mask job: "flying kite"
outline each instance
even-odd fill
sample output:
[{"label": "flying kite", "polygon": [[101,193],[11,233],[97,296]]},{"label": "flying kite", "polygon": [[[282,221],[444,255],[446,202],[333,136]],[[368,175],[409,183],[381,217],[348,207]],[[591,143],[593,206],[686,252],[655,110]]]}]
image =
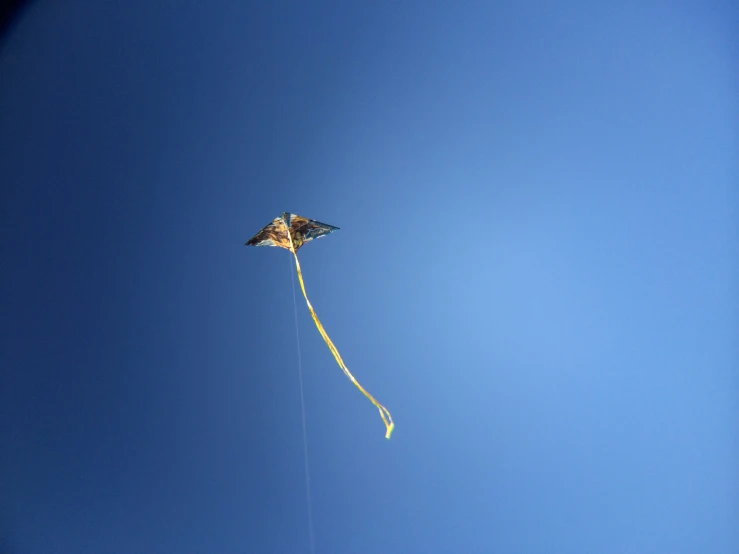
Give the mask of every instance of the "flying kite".
[{"label": "flying kite", "polygon": [[309,241],[323,237],[339,229],[339,228],[293,214],[284,212],[246,242],[244,246],[273,246],[283,248],[290,251],[294,256],[298,278],[302,292],[313,320],[317,328],[341,369],[350,380],[378,410],[386,428],[385,438],[389,439],[394,429],[394,425],[390,412],[362,387],[347,368],[338,351],[324,329],[309,300],[307,295],[297,254],[297,250]]}]

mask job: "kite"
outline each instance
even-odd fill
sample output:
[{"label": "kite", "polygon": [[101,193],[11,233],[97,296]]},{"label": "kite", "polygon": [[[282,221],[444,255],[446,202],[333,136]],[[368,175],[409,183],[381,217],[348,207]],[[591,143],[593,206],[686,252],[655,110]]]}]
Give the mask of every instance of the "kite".
[{"label": "kite", "polygon": [[302,292],[313,320],[318,330],[341,369],[349,379],[379,411],[381,417],[386,429],[385,439],[389,439],[394,429],[394,424],[390,412],[359,384],[346,366],[338,351],[324,329],[307,295],[297,254],[297,250],[309,241],[323,237],[339,229],[338,227],[332,226],[289,213],[284,212],[246,242],[244,246],[273,246],[289,250],[294,256],[298,278]]}]

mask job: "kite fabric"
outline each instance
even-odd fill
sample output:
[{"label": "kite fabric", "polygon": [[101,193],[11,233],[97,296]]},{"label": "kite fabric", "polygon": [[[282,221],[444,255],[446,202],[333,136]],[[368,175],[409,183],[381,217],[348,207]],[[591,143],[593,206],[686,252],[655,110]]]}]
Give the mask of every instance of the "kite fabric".
[{"label": "kite fabric", "polygon": [[290,251],[294,256],[298,278],[302,292],[313,320],[318,330],[341,369],[350,380],[378,410],[386,428],[385,438],[389,439],[394,429],[394,424],[390,412],[367,392],[354,377],[344,363],[338,351],[324,329],[309,300],[307,295],[297,254],[298,249],[311,240],[323,237],[339,229],[339,228],[289,213],[284,212],[245,243],[245,246],[276,246]]}]

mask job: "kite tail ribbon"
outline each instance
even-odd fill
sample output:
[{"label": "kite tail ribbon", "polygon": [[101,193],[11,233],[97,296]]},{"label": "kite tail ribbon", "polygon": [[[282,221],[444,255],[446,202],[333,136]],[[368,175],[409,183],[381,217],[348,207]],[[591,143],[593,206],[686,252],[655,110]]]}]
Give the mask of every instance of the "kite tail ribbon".
[{"label": "kite tail ribbon", "polygon": [[378,410],[386,428],[385,438],[389,440],[394,429],[394,424],[390,413],[385,407],[375,400],[373,396],[364,389],[354,377],[344,363],[338,351],[324,329],[313,308],[307,296],[300,266],[296,252],[292,244],[292,238],[290,238],[291,250],[294,256],[298,278],[302,292],[313,320],[321,335],[341,369],[350,380]]}]

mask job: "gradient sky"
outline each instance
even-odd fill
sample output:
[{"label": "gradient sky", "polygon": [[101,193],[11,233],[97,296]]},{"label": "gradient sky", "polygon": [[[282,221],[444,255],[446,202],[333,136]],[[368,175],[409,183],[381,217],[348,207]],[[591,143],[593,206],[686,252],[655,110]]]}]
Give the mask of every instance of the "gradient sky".
[{"label": "gradient sky", "polygon": [[1,289],[0,384],[0,551],[13,554],[310,553],[290,254],[279,249],[243,247],[245,240],[286,210],[341,227],[340,231],[300,250],[308,292],[326,328],[358,380],[391,411],[398,427],[389,442],[377,412],[342,375],[297,296],[316,552],[327,554],[734,554],[739,551],[739,162],[736,5],[726,1],[397,1],[225,2],[33,1],[7,31],[0,46]]}]

